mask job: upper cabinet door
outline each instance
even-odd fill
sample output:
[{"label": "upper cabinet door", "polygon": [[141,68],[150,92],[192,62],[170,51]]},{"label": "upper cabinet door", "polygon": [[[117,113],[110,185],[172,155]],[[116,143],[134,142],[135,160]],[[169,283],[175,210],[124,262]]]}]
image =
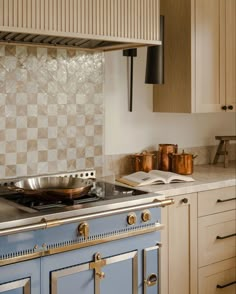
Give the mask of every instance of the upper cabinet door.
[{"label": "upper cabinet door", "polygon": [[235,111],[236,105],[236,7],[236,0],[161,0],[160,8],[161,14],[165,15],[164,49],[165,83],[162,85],[154,85],[153,100],[153,109],[157,112],[162,112],[203,113],[229,111]]},{"label": "upper cabinet door", "polygon": [[235,111],[236,105],[236,1],[234,0],[225,0],[226,6],[226,103],[228,110],[233,107],[232,111]]},{"label": "upper cabinet door", "polygon": [[221,30],[223,31],[221,19],[221,13],[224,14],[221,5],[221,0],[196,0],[196,112],[202,112],[221,111],[221,107],[224,103],[224,87],[221,80],[224,76],[224,63],[221,56],[220,36]]},{"label": "upper cabinet door", "polygon": [[196,0],[196,112],[216,112],[224,110],[229,111],[235,111],[236,102],[236,52],[235,42],[236,38],[236,7],[235,0]]}]

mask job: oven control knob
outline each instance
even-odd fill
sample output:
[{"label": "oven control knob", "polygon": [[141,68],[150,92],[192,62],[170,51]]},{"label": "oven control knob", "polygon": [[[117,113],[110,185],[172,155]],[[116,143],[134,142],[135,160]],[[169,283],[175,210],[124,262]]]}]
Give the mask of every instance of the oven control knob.
[{"label": "oven control knob", "polygon": [[88,239],[89,235],[89,224],[87,222],[83,222],[79,225],[78,230],[79,235],[83,236],[85,239]]},{"label": "oven control knob", "polygon": [[145,212],[144,210],[141,216],[143,222],[147,222],[151,220],[151,214],[149,210],[145,210]]},{"label": "oven control knob", "polygon": [[130,225],[134,225],[137,221],[137,217],[135,213],[130,213],[127,218],[127,223]]}]

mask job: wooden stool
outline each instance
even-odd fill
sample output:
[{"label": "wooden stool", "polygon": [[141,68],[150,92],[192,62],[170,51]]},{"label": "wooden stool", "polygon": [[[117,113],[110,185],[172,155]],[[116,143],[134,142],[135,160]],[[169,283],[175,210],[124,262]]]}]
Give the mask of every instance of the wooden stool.
[{"label": "wooden stool", "polygon": [[[229,149],[228,151],[229,145],[230,140],[236,140],[236,136],[215,136],[216,141],[217,140],[220,140],[220,142],[217,149],[214,159],[213,164],[216,164],[218,160],[220,155],[224,155],[224,166],[225,168],[228,167],[228,163],[229,159],[228,160],[228,155]],[[222,149],[223,147],[223,151]]]}]

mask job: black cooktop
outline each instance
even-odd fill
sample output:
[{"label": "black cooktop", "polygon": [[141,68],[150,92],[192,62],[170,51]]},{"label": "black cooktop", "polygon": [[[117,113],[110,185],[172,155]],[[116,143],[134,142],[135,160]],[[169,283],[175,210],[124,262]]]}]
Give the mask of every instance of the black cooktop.
[{"label": "black cooktop", "polygon": [[62,207],[75,205],[97,201],[107,200],[131,196],[146,194],[147,192],[142,191],[138,190],[101,181],[95,181],[93,186],[87,194],[82,196],[74,197],[70,199],[69,198],[61,199],[63,198],[57,199],[54,194],[53,199],[49,194],[39,195],[35,194],[31,195],[26,195],[23,193],[19,193],[9,191],[6,187],[1,187],[0,192],[0,197],[17,204],[40,211],[47,210],[53,208],[62,208]]}]

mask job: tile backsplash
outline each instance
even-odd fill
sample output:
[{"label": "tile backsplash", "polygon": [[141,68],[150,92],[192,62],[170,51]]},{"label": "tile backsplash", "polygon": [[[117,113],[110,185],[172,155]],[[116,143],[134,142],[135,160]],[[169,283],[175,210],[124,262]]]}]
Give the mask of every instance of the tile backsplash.
[{"label": "tile backsplash", "polygon": [[103,162],[104,128],[103,81],[104,73],[104,54],[83,52],[75,49],[52,49],[37,47],[15,46],[0,46],[0,178],[28,176],[30,175],[95,168],[98,175],[102,173]]}]

